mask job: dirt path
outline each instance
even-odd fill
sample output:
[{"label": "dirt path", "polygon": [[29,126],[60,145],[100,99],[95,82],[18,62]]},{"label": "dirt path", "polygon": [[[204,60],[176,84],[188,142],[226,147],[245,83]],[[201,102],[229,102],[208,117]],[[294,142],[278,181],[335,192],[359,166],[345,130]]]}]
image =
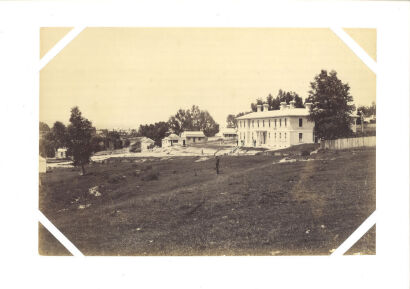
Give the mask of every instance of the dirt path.
[{"label": "dirt path", "polygon": [[315,161],[309,161],[304,163],[307,164],[303,167],[303,171],[299,174],[300,178],[293,188],[289,192],[293,200],[298,200],[299,202],[304,201],[315,202],[315,208],[312,212],[315,218],[318,218],[322,216],[322,212],[325,205],[325,200],[319,196],[318,196],[316,192],[313,192],[306,189],[306,184],[309,179],[314,175],[318,166],[319,160]]}]

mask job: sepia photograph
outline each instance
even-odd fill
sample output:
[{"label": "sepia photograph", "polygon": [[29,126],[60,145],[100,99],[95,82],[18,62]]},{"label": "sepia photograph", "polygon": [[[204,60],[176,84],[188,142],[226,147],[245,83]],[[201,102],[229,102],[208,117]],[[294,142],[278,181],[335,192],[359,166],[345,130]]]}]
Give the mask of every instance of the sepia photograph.
[{"label": "sepia photograph", "polygon": [[[78,251],[87,256],[322,256],[333,254],[376,210],[376,73],[340,38],[351,40],[373,62],[377,61],[377,30],[373,28],[344,28],[337,31],[327,28],[308,28],[88,27],[77,30],[71,27],[40,27],[40,58],[43,64],[39,74],[39,211]],[[44,224],[38,223],[38,254],[45,256],[65,256],[73,254]],[[348,255],[376,255],[376,224],[343,254]]]}]

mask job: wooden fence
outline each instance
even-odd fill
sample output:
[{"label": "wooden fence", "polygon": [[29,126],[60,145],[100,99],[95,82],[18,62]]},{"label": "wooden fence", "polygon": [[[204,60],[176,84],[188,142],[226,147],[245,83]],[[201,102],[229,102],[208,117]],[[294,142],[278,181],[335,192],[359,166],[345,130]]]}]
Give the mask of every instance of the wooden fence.
[{"label": "wooden fence", "polygon": [[366,137],[348,138],[332,140],[327,140],[321,141],[321,148],[324,149],[332,149],[336,150],[352,148],[359,147],[375,147],[376,145],[376,136],[370,136]]}]

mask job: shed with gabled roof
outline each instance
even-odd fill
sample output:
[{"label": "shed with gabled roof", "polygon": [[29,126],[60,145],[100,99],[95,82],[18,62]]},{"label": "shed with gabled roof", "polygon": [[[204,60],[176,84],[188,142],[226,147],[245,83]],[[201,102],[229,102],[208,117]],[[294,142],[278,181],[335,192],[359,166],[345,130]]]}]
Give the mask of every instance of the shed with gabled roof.
[{"label": "shed with gabled roof", "polygon": [[184,131],[181,135],[181,136],[182,145],[187,145],[197,143],[202,143],[207,141],[207,137],[204,135],[203,131]]},{"label": "shed with gabled roof", "polygon": [[178,135],[174,134],[170,134],[170,135],[162,139],[162,147],[167,147],[177,145],[181,145],[181,139]]},{"label": "shed with gabled roof", "polygon": [[131,152],[142,152],[147,150],[153,148],[155,143],[154,140],[151,139],[146,137],[135,137],[129,139],[130,143],[129,150]]}]

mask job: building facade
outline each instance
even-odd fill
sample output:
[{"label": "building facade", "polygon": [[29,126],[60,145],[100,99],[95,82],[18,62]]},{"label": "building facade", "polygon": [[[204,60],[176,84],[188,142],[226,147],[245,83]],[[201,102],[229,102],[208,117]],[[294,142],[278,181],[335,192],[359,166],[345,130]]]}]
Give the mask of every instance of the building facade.
[{"label": "building facade", "polygon": [[217,135],[217,136],[226,140],[236,140],[237,138],[237,132],[236,128],[223,128],[225,129],[221,129],[221,130]]},{"label": "building facade", "polygon": [[55,158],[60,159],[66,159],[67,157],[67,148],[59,148],[57,150],[56,149]]},{"label": "building facade", "polygon": [[162,147],[167,147],[179,145],[182,145],[181,138],[175,134],[170,134],[170,135],[162,139]]},{"label": "building facade", "polygon": [[191,144],[207,142],[207,138],[202,131],[184,131],[181,135],[181,141],[183,146]]},{"label": "building facade", "polygon": [[141,152],[146,151],[154,147],[155,143],[152,139],[145,137],[136,137],[128,139],[130,140],[129,152]]},{"label": "building facade", "polygon": [[309,102],[305,104],[306,108],[295,108],[295,102],[292,100],[288,106],[285,102],[282,102],[279,110],[268,110],[268,104],[258,105],[257,112],[253,112],[237,118],[238,128],[238,145],[248,147],[263,147],[277,149],[286,148],[295,145],[307,143],[314,143],[314,122],[309,121],[308,117],[311,105]]}]

